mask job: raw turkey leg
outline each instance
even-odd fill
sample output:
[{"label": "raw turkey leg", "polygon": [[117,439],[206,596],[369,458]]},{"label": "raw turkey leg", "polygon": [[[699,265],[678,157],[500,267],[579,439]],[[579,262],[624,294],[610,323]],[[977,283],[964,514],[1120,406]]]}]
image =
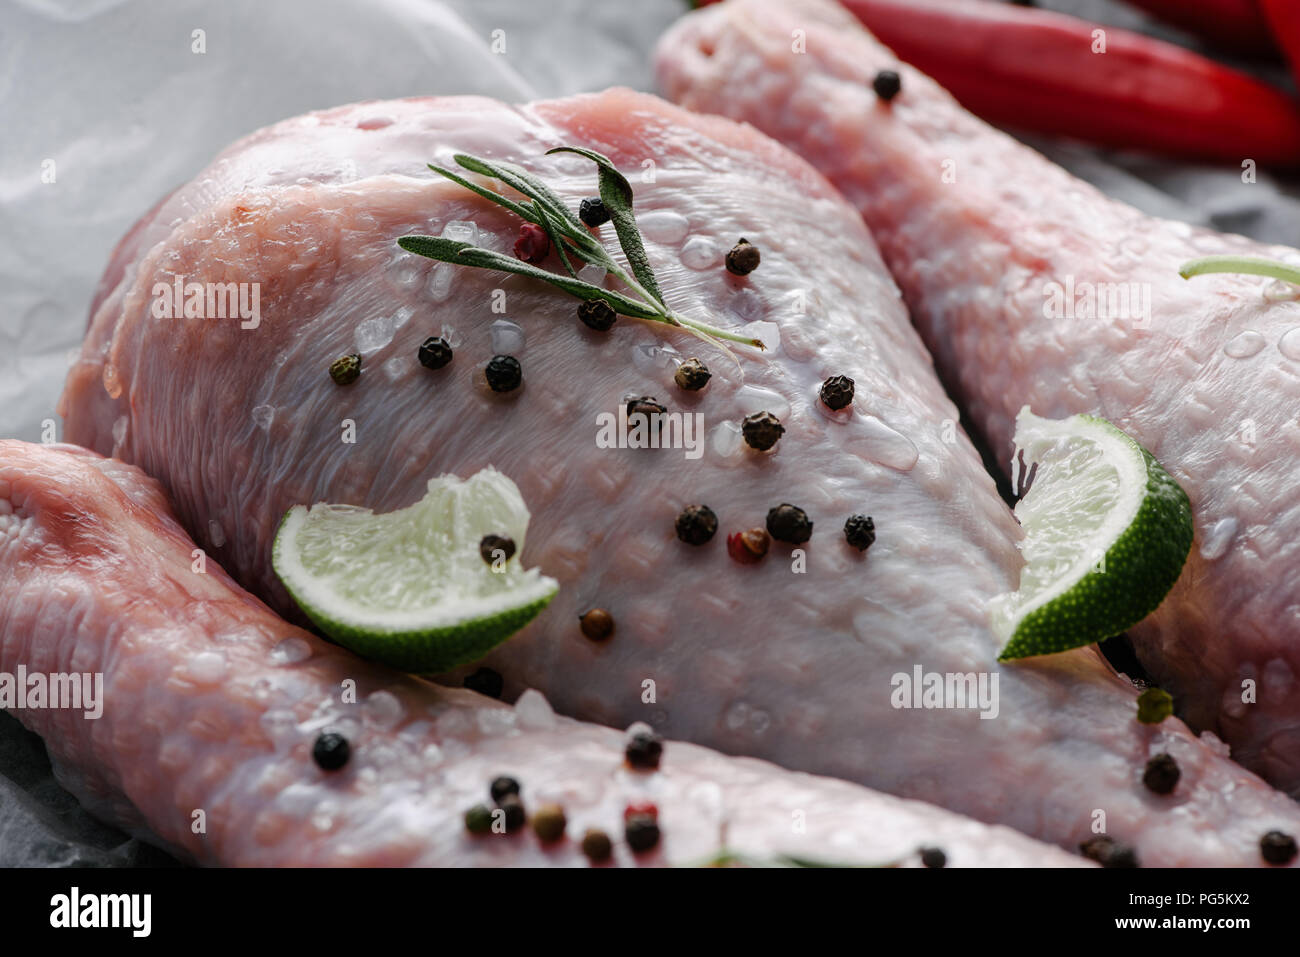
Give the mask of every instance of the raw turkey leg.
[{"label": "raw turkey leg", "polygon": [[[1087,411],[1110,419],[1152,451],[1191,495],[1198,537],[1180,581],[1157,612],[1131,633],[1143,665],[1177,698],[1180,715],[1230,742],[1234,758],[1295,795],[1300,795],[1300,451],[1300,305],[1266,300],[1259,278],[1218,275],[1182,280],[1177,271],[1186,260],[1217,253],[1297,260],[1300,252],[1146,216],[1099,193],[1028,148],[974,118],[924,75],[901,64],[837,5],[810,0],[793,3],[734,0],[687,18],[664,37],[658,51],[659,77],[668,95],[688,106],[745,120],[794,148],[822,170],[861,209],[942,373],[1007,464],[1014,417],[1024,403],[1049,418]],[[881,68],[901,71],[903,91],[888,105],[877,100],[870,81]],[[790,33],[805,30],[806,54],[791,54]]]},{"label": "raw turkey leg", "polygon": [[[59,777],[92,811],[199,863],[248,866],[393,865],[489,866],[583,864],[580,840],[587,827],[603,829],[614,839],[616,864],[699,861],[726,848],[764,860],[783,853],[834,861],[919,865],[918,846],[936,846],[956,865],[1066,866],[1084,861],[1002,827],[989,827],[930,806],[669,741],[657,771],[633,771],[623,764],[623,736],[612,730],[555,716],[540,693],[529,690],[514,709],[467,691],[446,689],[374,666],[278,618],[210,561],[196,572],[193,544],[173,518],[159,485],[137,469],[72,446],[47,447],[0,440],[0,571],[6,584],[0,607],[0,671],[10,675],[103,673],[102,714],[91,719],[80,709],[14,708],[22,723],[45,739]],[[558,801],[566,809],[570,838],[544,846],[532,832],[470,836],[462,820],[466,807],[488,801],[489,781],[506,772],[519,780],[527,808]],[[663,834],[659,848],[636,856],[621,840],[624,805],[655,801]],[[344,768],[325,772],[312,761],[313,743],[324,730],[343,732],[352,747]],[[354,704],[342,702],[346,682],[355,682]]]},{"label": "raw turkey leg", "polygon": [[[294,503],[341,502],[388,510],[417,501],[431,476],[495,467],[516,480],[533,516],[523,560],[560,580],[561,593],[534,624],[485,659],[505,677],[507,697],[538,687],[561,713],[622,727],[645,719],[666,735],[927,800],[1075,848],[1105,812],[1109,834],[1135,845],[1144,863],[1259,864],[1259,837],[1273,826],[1300,830],[1300,809],[1172,722],[1151,730],[1135,722],[1134,690],[1090,650],[999,669],[986,603],[1016,580],[1018,528],[964,434],[859,216],[813,169],[753,129],[688,113],[652,97],[619,90],[514,108],[479,99],[428,99],[356,105],[292,120],[242,140],[140,226],[118,253],[63,401],[69,438],[136,463],[161,481],[183,522],[240,582],[283,612],[293,612],[269,565],[277,521]],[[599,149],[631,174],[648,253],[671,305],[691,317],[763,337],[768,353],[738,348],[736,362],[680,332],[626,318],[599,334],[577,321],[575,300],[535,280],[433,264],[396,250],[401,234],[477,231],[481,241],[509,251],[519,222],[424,169],[459,149],[525,164],[574,206],[597,187],[589,161],[543,152],[564,143]],[[675,411],[701,413],[708,442],[699,459],[682,449],[602,448],[597,418],[646,393]],[[261,282],[261,322],[154,318],[155,284],[191,281]],[[757,526],[782,502],[805,508],[815,529],[799,553],[779,541],[758,565],[730,559],[724,537]],[[718,514],[719,533],[701,547],[677,541],[673,521],[685,506],[704,503]],[[775,413],[787,431],[766,455],[741,444],[738,422],[759,409]],[[1184,773],[1178,794],[1158,799],[1141,785],[1145,762],[1171,751]],[[483,365],[495,351],[518,354],[523,389],[500,396],[484,387]],[[985,681],[985,708],[952,679],[951,708],[928,708],[919,684],[948,673]],[[706,359],[715,376],[701,394],[677,389],[667,348]],[[742,236],[761,248],[761,266],[743,280],[723,270],[722,253]],[[445,329],[457,346],[451,366],[432,372],[416,362],[418,344]],[[823,379],[840,373],[857,380],[853,407],[833,415],[817,398]],[[856,512],[873,516],[878,539],[865,555],[845,543],[842,526]],[[580,632],[577,615],[595,605],[613,615],[615,635],[597,644]],[[333,359],[357,348],[364,357],[360,380],[340,388],[325,371]]]}]

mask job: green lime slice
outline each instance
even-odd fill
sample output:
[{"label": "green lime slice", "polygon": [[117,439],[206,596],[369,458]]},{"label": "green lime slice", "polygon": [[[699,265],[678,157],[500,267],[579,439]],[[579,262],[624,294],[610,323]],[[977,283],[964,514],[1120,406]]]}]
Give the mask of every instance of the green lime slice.
[{"label": "green lime slice", "polygon": [[994,634],[1005,643],[999,661],[1053,653],[1086,645],[1119,634],[1155,610],[1177,580],[1194,540],[1192,514],[1188,495],[1147,450],[1111,423],[1090,415],[1076,415],[1060,421],[1034,416],[1026,405],[1017,416],[1013,468],[1017,487],[1030,486],[1014,509],[1026,535],[1019,546],[1025,561],[1017,591],[996,597],[991,605]]},{"label": "green lime slice", "polygon": [[[379,515],[366,508],[321,503],[291,508],[280,525],[273,547],[273,568],[302,610],[329,638],[361,655],[410,672],[434,673],[476,660],[524,626],[542,610],[558,591],[558,582],[520,564],[530,513],[513,481],[489,467],[464,481],[450,474],[430,480],[424,498],[410,507]],[[480,553],[480,544],[487,535],[505,536],[515,543],[514,557],[506,557],[504,549],[489,550],[489,561]]]}]

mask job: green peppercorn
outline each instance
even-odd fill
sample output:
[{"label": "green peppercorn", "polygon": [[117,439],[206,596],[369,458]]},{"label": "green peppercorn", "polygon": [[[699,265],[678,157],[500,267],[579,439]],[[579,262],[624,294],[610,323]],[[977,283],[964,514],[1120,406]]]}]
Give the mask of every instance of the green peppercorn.
[{"label": "green peppercorn", "polygon": [[697,391],[703,389],[711,377],[711,373],[703,362],[697,358],[691,357],[680,364],[675,372],[674,381],[682,389],[688,391]]},{"label": "green peppercorn", "polygon": [[588,639],[599,642],[608,639],[614,631],[614,622],[611,615],[603,609],[595,608],[587,611],[579,617],[581,631]]},{"label": "green peppercorn", "polygon": [[522,382],[522,370],[519,361],[511,355],[495,355],[487,364],[484,371],[485,377],[489,386],[494,392],[503,393],[512,391],[518,388]]},{"label": "green peppercorn", "polygon": [[769,412],[764,411],[751,414],[742,421],[742,433],[747,445],[759,451],[766,451],[771,449],[777,442],[785,430],[776,416]]},{"label": "green peppercorn", "polygon": [[656,819],[648,815],[637,814],[625,819],[625,838],[630,848],[636,853],[640,853],[653,849],[660,841],[660,830]]},{"label": "green peppercorn", "polygon": [[450,363],[453,357],[453,351],[447,340],[441,337],[429,337],[419,346],[418,357],[420,364],[431,370],[441,369]]},{"label": "green peppercorn", "polygon": [[350,744],[342,735],[332,732],[325,732],[318,736],[313,747],[313,758],[315,762],[322,770],[335,771],[346,765],[350,757]]},{"label": "green peppercorn", "polygon": [[637,722],[628,729],[625,750],[626,761],[631,767],[646,770],[658,769],[663,750],[663,741],[647,723]]},{"label": "green peppercorn", "polygon": [[567,821],[563,808],[559,804],[549,803],[540,806],[533,816],[532,825],[534,832],[540,841],[544,843],[552,843],[564,837]]},{"label": "green peppercorn", "polygon": [[880,70],[873,79],[873,90],[882,101],[889,102],[901,91],[901,78],[897,71],[890,70]]},{"label": "green peppercorn", "polygon": [[849,405],[853,400],[855,391],[855,384],[853,379],[843,375],[836,375],[828,378],[824,381],[819,391],[820,400],[829,408],[833,410],[839,410]]},{"label": "green peppercorn", "polygon": [[357,354],[349,354],[338,358],[332,362],[329,368],[329,373],[334,382],[339,385],[348,385],[353,383],[359,378],[361,370],[361,356]]},{"label": "green peppercorn", "polygon": [[742,237],[734,247],[725,255],[725,268],[734,275],[744,276],[754,271],[760,263],[760,253],[758,248]]},{"label": "green peppercorn", "polygon": [[844,528],[844,532],[847,543],[860,551],[865,551],[875,542],[875,526],[871,517],[858,514],[850,516],[846,521]]},{"label": "green peppercorn", "polygon": [[601,299],[593,299],[582,302],[578,308],[578,317],[583,324],[595,331],[605,332],[609,330],[617,319],[617,313],[608,302]]},{"label": "green peppercorn", "polygon": [[921,847],[919,851],[922,864],[927,868],[936,869],[945,868],[947,861],[946,854],[942,849],[935,847]]},{"label": "green peppercorn", "polygon": [[1137,718],[1139,722],[1146,724],[1157,724],[1173,714],[1173,699],[1169,693],[1159,688],[1151,687],[1144,691],[1137,699]]},{"label": "green peppercorn", "polygon": [[676,519],[675,529],[678,539],[687,544],[698,546],[707,543],[716,533],[718,522],[716,515],[707,505],[693,505],[685,508]]},{"label": "green peppercorn", "polygon": [[766,520],[766,527],[771,536],[777,540],[797,545],[808,541],[812,534],[813,523],[802,509],[788,503],[784,503],[769,510]]},{"label": "green peppercorn", "polygon": [[490,832],[492,821],[492,810],[483,804],[477,804],[468,809],[465,814],[465,824],[467,831],[473,834],[482,834]]},{"label": "green peppercorn", "polygon": [[501,674],[488,667],[480,667],[473,673],[465,677],[463,684],[465,688],[495,699],[499,699],[503,691],[504,682]]},{"label": "green peppercorn", "polygon": [[581,199],[579,209],[579,219],[590,228],[595,228],[609,221],[611,217],[600,196]]},{"label": "green peppercorn", "polygon": [[494,534],[487,534],[481,540],[479,548],[480,554],[484,562],[490,565],[494,564],[499,552],[504,560],[508,562],[514,555],[516,551],[516,544],[511,538]]},{"label": "green peppercorn", "polygon": [[1297,855],[1297,841],[1293,836],[1280,831],[1275,830],[1267,833],[1261,838],[1260,843],[1261,854],[1267,863],[1277,865],[1289,864]]},{"label": "green peppercorn", "polygon": [[1180,769],[1175,759],[1169,753],[1160,753],[1148,760],[1144,769],[1143,780],[1145,786],[1155,794],[1166,795],[1173,791],[1180,777]]},{"label": "green peppercorn", "polygon": [[1097,862],[1104,868],[1135,868],[1139,866],[1137,856],[1133,848],[1122,844],[1105,835],[1099,835],[1079,844],[1080,850],[1083,856]]},{"label": "green peppercorn", "polygon": [[606,862],[612,855],[612,842],[604,831],[597,829],[589,829],[585,832],[582,842],[582,850],[584,854],[593,864]]},{"label": "green peppercorn", "polygon": [[525,808],[518,795],[507,795],[498,803],[498,808],[504,812],[504,820],[506,833],[515,833],[525,826],[527,819]]}]

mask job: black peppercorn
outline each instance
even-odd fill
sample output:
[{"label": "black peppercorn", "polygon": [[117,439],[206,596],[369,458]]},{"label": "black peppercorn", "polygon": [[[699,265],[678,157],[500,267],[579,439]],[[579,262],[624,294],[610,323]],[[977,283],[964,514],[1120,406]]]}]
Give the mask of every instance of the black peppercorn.
[{"label": "black peppercorn", "polygon": [[821,386],[819,393],[822,402],[829,408],[833,410],[839,410],[849,405],[854,398],[855,384],[852,378],[842,375],[835,375],[826,379]]},{"label": "black peppercorn", "polygon": [[766,527],[771,536],[777,540],[797,545],[809,540],[813,527],[813,523],[802,509],[788,503],[784,503],[769,510],[766,520]]},{"label": "black peppercorn", "polygon": [[880,70],[873,79],[873,88],[878,97],[885,102],[891,101],[901,90],[901,77],[895,70]]},{"label": "black peppercorn", "polygon": [[644,416],[647,427],[651,425],[662,426],[662,419],[658,417],[666,412],[666,407],[660,403],[652,396],[642,396],[629,399],[626,403],[627,414],[629,426],[633,425],[634,416]]},{"label": "black peppercorn", "polygon": [[611,219],[610,215],[599,196],[581,199],[579,209],[579,219],[590,228],[598,227]]},{"label": "black peppercorn", "polygon": [[688,391],[697,391],[703,388],[711,377],[711,373],[703,362],[697,358],[692,357],[687,359],[678,366],[674,376],[675,383],[682,389]]},{"label": "black peppercorn", "polygon": [[578,309],[578,317],[582,323],[593,330],[603,332],[609,330],[617,319],[617,314],[610,304],[602,299],[593,299],[582,302]]},{"label": "black peppercorn", "polygon": [[1175,759],[1167,753],[1161,753],[1152,757],[1146,764],[1143,776],[1143,783],[1151,792],[1162,795],[1167,795],[1173,791],[1180,777],[1180,770]]},{"label": "black peppercorn", "polygon": [[339,385],[348,385],[354,383],[359,377],[361,370],[361,356],[357,354],[349,354],[334,360],[329,367],[329,373],[334,382]]},{"label": "black peppercorn", "polygon": [[935,869],[944,868],[947,862],[946,854],[942,849],[934,847],[924,847],[919,850],[920,857],[923,865],[927,868]]},{"label": "black peppercorn", "polygon": [[350,756],[350,744],[342,735],[332,732],[328,732],[320,734],[314,744],[312,754],[316,764],[322,769],[328,771],[340,770],[348,761]]},{"label": "black peppercorn", "polygon": [[485,368],[485,377],[490,388],[495,392],[502,393],[511,391],[518,388],[522,382],[522,369],[517,359],[512,356],[504,355],[496,355],[488,363]]},{"label": "black peppercorn", "polygon": [[625,757],[629,765],[634,768],[653,770],[658,768],[663,750],[663,740],[645,723],[639,722],[628,729],[628,735],[625,747]]},{"label": "black peppercorn", "polygon": [[1079,844],[1080,850],[1083,856],[1097,862],[1104,868],[1135,868],[1139,866],[1135,851],[1131,847],[1118,843],[1108,836],[1100,835]]},{"label": "black peppercorn", "polygon": [[777,442],[785,430],[776,416],[769,412],[764,411],[751,414],[742,421],[742,433],[747,445],[759,451],[766,451],[771,449]]},{"label": "black peppercorn", "polygon": [[481,539],[479,550],[483,561],[491,565],[495,562],[498,552],[502,553],[503,560],[508,562],[514,555],[516,551],[515,542],[509,537],[492,534],[488,534]]},{"label": "black peppercorn", "polygon": [[503,691],[503,677],[493,669],[485,667],[480,667],[473,673],[465,677],[463,684],[468,689],[495,699],[499,699]]},{"label": "black peppercorn", "polygon": [[614,622],[611,615],[603,609],[597,608],[589,610],[579,617],[581,632],[592,641],[603,641],[609,638],[614,630]]},{"label": "black peppercorn", "polygon": [[515,778],[505,775],[497,776],[491,783],[489,791],[493,801],[499,804],[508,796],[518,796],[521,792],[521,786]]},{"label": "black peppercorn", "polygon": [[706,505],[693,505],[685,508],[676,519],[675,529],[678,539],[690,545],[703,545],[713,537],[718,527],[718,521],[714,512]]},{"label": "black peppercorn", "polygon": [[844,532],[847,543],[860,551],[866,551],[875,541],[875,529],[872,517],[856,514],[851,516],[845,521]]},{"label": "black peppercorn", "polygon": [[508,795],[500,801],[498,806],[504,813],[505,830],[508,834],[518,831],[525,825],[527,817],[525,809],[518,795]]},{"label": "black peppercorn", "polygon": [[660,831],[657,821],[649,815],[633,815],[625,821],[625,838],[630,848],[638,854],[650,850],[656,846],[660,839]]},{"label": "black peppercorn", "polygon": [[734,275],[741,276],[747,275],[755,270],[759,265],[761,256],[758,248],[742,237],[739,241],[727,254],[725,258],[725,268]]},{"label": "black peppercorn", "polygon": [[604,831],[597,829],[588,829],[585,834],[582,841],[582,851],[592,863],[602,863],[608,860],[612,854],[612,842]]},{"label": "black peppercorn", "polygon": [[1297,840],[1292,836],[1280,831],[1275,830],[1267,833],[1260,840],[1261,855],[1268,864],[1283,865],[1290,863],[1297,855]]},{"label": "black peppercorn", "polygon": [[449,343],[443,337],[429,337],[420,346],[418,352],[419,362],[425,367],[432,370],[440,369],[451,363],[453,356],[453,351]]}]

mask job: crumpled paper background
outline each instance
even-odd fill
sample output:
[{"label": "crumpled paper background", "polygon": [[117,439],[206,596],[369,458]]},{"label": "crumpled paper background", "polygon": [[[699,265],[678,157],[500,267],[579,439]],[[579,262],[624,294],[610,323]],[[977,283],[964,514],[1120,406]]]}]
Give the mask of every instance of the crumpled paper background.
[{"label": "crumpled paper background", "polygon": [[[444,0],[51,0],[0,0],[0,359],[0,436],[39,440],[47,419],[62,428],[54,411],[70,356],[77,351],[98,277],[116,240],[166,192],[191,178],[230,142],[266,124],[300,113],[359,100],[426,94],[478,93],[516,101],[623,85],[651,91],[650,49],[667,25],[685,11],[685,0]],[[1295,184],[1278,184],[1263,170],[1255,184],[1242,184],[1240,170],[1191,166],[1138,157],[1105,156],[1085,147],[1030,140],[1037,148],[1111,194],[1152,213],[1300,247],[1300,205]],[[168,864],[170,857],[91,818],[53,779],[41,740],[0,712],[0,866],[123,866]],[[1196,44],[1112,0],[1038,0],[1043,6]],[[206,52],[194,52],[199,29]],[[1286,83],[1280,66],[1268,74]]]}]

